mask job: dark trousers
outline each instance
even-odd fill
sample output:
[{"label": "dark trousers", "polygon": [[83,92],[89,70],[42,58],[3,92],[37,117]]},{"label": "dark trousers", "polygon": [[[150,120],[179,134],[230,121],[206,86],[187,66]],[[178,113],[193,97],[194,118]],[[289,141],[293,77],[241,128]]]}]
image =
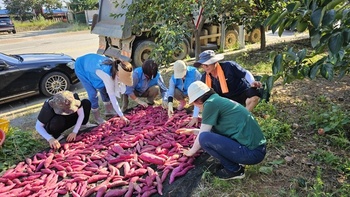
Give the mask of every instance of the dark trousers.
[{"label": "dark trousers", "polygon": [[239,164],[253,165],[261,162],[264,158],[266,154],[266,145],[262,145],[253,150],[251,150],[236,141],[224,136],[211,132],[202,132],[199,136],[199,142],[202,148],[209,154],[219,160],[222,165],[228,170],[232,171],[236,171],[240,168]]},{"label": "dark trousers", "polygon": [[[45,127],[46,131],[50,134],[55,138],[57,138],[66,130],[70,128],[76,124],[78,117],[78,113],[74,113],[70,115],[55,115]],[[84,119],[82,125],[84,125],[88,122],[91,109],[91,102],[87,99],[83,99],[81,102],[84,112]]]}]

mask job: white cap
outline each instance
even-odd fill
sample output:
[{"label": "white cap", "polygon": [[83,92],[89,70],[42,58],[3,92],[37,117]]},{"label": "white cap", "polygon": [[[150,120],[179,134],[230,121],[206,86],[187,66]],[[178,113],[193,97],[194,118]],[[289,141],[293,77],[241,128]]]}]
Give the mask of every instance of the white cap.
[{"label": "white cap", "polygon": [[201,81],[195,81],[190,85],[188,89],[189,103],[190,105],[193,102],[201,96],[205,94],[206,92],[210,91],[210,89],[206,84]]},{"label": "white cap", "polygon": [[185,62],[181,60],[177,60],[174,64],[174,78],[177,79],[183,78],[186,74],[187,70],[187,67]]}]

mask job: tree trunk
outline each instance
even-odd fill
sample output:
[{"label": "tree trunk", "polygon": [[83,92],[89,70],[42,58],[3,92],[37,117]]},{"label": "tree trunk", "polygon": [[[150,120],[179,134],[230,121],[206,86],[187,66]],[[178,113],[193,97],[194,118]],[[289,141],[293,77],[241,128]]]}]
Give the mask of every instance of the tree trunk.
[{"label": "tree trunk", "polygon": [[261,43],[260,49],[263,50],[266,48],[266,40],[265,27],[262,25],[260,25],[261,40],[260,44]]},{"label": "tree trunk", "polygon": [[200,42],[201,30],[204,24],[205,18],[204,19],[202,15],[202,20],[200,22],[197,30],[195,30],[195,56],[196,62],[199,58],[199,54],[201,53],[201,46]]}]

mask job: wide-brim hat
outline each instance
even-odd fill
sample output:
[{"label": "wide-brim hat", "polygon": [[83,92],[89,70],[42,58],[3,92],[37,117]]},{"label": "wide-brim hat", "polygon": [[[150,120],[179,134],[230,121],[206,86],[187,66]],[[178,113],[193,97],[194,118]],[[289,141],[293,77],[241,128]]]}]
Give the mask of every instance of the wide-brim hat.
[{"label": "wide-brim hat", "polygon": [[176,79],[180,79],[184,77],[186,75],[187,71],[187,67],[185,62],[181,60],[177,60],[174,64],[173,69],[174,67],[174,78]]},{"label": "wide-brim hat", "polygon": [[[133,71],[128,71],[124,70],[120,64],[118,66],[118,73],[119,81],[123,83],[128,86],[132,86],[133,85],[133,81],[132,77]],[[130,67],[130,66],[132,67],[130,63],[128,62],[124,62],[122,63],[126,65],[126,67]]]},{"label": "wide-brim hat", "polygon": [[200,67],[202,64],[207,65],[213,64],[219,61],[224,59],[224,55],[222,54],[214,54],[216,53],[212,50],[207,50],[200,53],[199,58],[199,60],[194,63],[194,67]]},{"label": "wide-brim hat", "polygon": [[56,94],[55,94],[51,100],[49,100],[49,104],[53,109],[56,114],[63,115],[69,115],[76,112],[79,108],[81,104],[81,101],[74,98],[74,96],[72,92],[68,91],[63,91]]},{"label": "wide-brim hat", "polygon": [[194,101],[209,91],[210,91],[210,89],[204,82],[200,81],[195,81],[189,86],[188,91],[189,100],[189,104],[193,103]]}]

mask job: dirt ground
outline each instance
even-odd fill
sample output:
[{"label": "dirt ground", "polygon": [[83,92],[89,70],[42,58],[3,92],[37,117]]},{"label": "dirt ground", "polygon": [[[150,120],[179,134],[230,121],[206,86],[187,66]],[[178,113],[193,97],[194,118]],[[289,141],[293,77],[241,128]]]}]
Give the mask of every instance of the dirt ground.
[{"label": "dirt ground", "polygon": [[[310,154],[315,153],[316,149],[321,149],[326,150],[341,158],[349,158],[349,151],[338,148],[329,145],[327,134],[319,139],[318,128],[311,128],[307,125],[309,120],[307,112],[311,110],[318,110],[317,100],[321,98],[325,99],[327,103],[333,103],[342,107],[343,112],[350,110],[350,77],[347,76],[338,81],[329,81],[322,78],[311,80],[296,81],[291,84],[283,85],[280,83],[273,89],[270,102],[278,109],[282,119],[289,123],[294,125],[291,140],[285,143],[283,147],[268,150],[268,152],[265,163],[271,162],[283,158],[287,162],[281,165],[275,166],[272,174],[256,177],[251,179],[257,178],[261,180],[261,184],[255,185],[254,191],[267,191],[274,196],[281,196],[281,190],[289,191],[293,189],[299,193],[298,197],[302,194],[307,195],[307,188],[315,183],[318,166],[322,171],[322,180],[324,184],[324,191],[332,191],[345,182],[349,182],[342,174],[329,168],[329,166],[325,165],[321,162],[311,160]],[[350,139],[348,134],[347,138]]]}]

